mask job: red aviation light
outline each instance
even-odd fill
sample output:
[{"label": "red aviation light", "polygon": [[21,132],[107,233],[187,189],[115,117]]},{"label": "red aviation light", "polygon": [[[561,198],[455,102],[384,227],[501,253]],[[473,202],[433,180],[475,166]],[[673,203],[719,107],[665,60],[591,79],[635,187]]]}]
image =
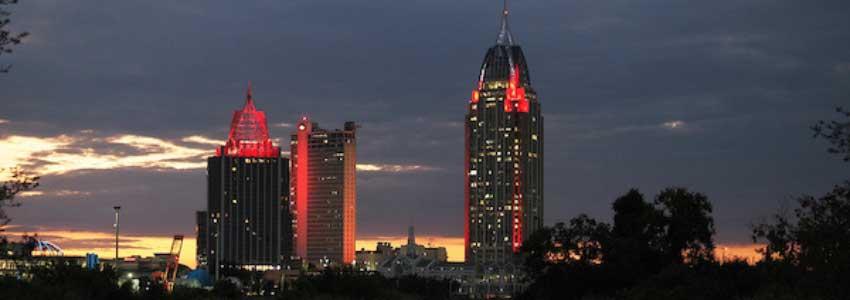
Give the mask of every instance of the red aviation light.
[{"label": "red aviation light", "polygon": [[473,89],[471,100],[470,102],[474,104],[479,102],[480,98],[480,90],[481,90],[483,86],[483,82],[480,80],[479,79],[477,87],[474,91]]},{"label": "red aviation light", "polygon": [[516,172],[514,176],[514,191],[511,204],[513,207],[513,219],[514,219],[512,231],[512,249],[514,253],[519,253],[523,240],[523,214],[522,210],[523,206],[522,189],[522,181],[521,172]]},{"label": "red aviation light", "polygon": [[515,110],[518,112],[523,112],[527,113],[529,110],[529,104],[526,95],[525,88],[521,86],[520,79],[520,69],[515,65],[510,75],[508,86],[505,91],[506,95],[504,103],[504,108],[506,112],[511,112]]},{"label": "red aviation light", "polygon": [[246,96],[246,101],[243,108],[234,112],[228,139],[224,147],[217,149],[216,156],[247,157],[274,158],[281,156],[279,148],[275,146],[269,137],[265,113],[263,111],[257,110],[253,103],[250,84]]}]

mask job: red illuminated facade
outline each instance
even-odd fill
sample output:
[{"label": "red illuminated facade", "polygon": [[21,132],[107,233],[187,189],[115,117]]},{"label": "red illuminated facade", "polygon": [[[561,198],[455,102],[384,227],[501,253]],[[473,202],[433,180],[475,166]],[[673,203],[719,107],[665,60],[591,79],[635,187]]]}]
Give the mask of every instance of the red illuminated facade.
[{"label": "red illuminated facade", "polygon": [[465,252],[467,261],[481,265],[501,266],[515,263],[516,254],[530,234],[543,226],[543,122],[540,103],[531,84],[527,63],[521,47],[516,43],[509,30],[507,20],[508,12],[505,8],[499,34],[495,45],[488,49],[480,70],[479,77],[469,102],[465,125]]},{"label": "red illuminated facade", "polygon": [[245,157],[271,158],[280,156],[280,147],[274,146],[269,136],[265,113],[256,109],[253,99],[250,83],[246,93],[246,100],[243,108],[234,112],[228,139],[223,147],[216,149],[216,156]]},{"label": "red illuminated facade", "polygon": [[291,155],[293,162],[291,169],[292,178],[290,183],[291,197],[294,201],[292,208],[295,251],[296,255],[318,266],[350,264],[355,260],[356,204],[356,127],[353,122],[346,122],[343,130],[325,130],[305,117],[300,120],[291,140]]}]

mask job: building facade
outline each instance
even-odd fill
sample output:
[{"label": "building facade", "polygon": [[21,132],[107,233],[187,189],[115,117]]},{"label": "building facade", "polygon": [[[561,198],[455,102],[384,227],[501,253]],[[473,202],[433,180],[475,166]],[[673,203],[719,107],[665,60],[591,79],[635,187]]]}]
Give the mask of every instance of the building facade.
[{"label": "building facade", "polygon": [[346,122],[342,130],[326,130],[304,117],[298,123],[295,134],[291,135],[292,180],[290,186],[292,204],[293,226],[296,255],[308,262],[320,267],[343,264],[350,264],[355,260],[356,204],[356,125],[352,122]]},{"label": "building facade", "polygon": [[234,112],[227,143],[216,150],[216,155],[208,158],[207,174],[208,184],[207,197],[207,211],[198,213],[198,261],[206,265],[207,269],[218,277],[223,269],[269,270],[278,269],[290,258],[292,236],[288,194],[289,160],[281,156],[280,150],[270,139],[264,112],[255,108],[249,87],[244,107]]},{"label": "building facade", "polygon": [[209,216],[208,211],[196,211],[196,229],[195,227],[196,234],[196,261],[198,267],[208,267],[209,244],[208,237],[209,230],[208,225],[209,220],[210,220]]},{"label": "building facade", "polygon": [[488,49],[482,64],[476,86],[467,105],[468,111],[465,122],[465,251],[467,262],[482,266],[491,266],[498,268],[512,263],[524,240],[535,231],[542,227],[544,207],[543,194],[543,120],[537,95],[532,87],[527,63],[522,48],[514,39],[508,27],[508,11],[506,7],[502,14],[501,27],[495,44]]}]

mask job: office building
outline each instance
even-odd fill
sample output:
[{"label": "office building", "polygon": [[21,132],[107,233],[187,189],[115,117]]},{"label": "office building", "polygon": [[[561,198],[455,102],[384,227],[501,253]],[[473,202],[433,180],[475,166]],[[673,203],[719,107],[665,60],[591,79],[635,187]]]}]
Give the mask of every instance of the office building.
[{"label": "office building", "polygon": [[524,240],[543,225],[544,206],[543,195],[543,121],[540,103],[532,86],[528,66],[522,49],[510,32],[508,21],[508,11],[506,6],[502,14],[501,27],[494,45],[488,49],[480,69],[478,80],[467,105],[468,111],[465,122],[465,251],[467,262],[490,267],[498,268],[515,263],[514,259]]},{"label": "office building", "polygon": [[291,135],[292,179],[290,188],[293,201],[292,210],[295,241],[295,252],[297,256],[319,267],[353,263],[355,258],[356,204],[356,125],[352,122],[346,122],[342,130],[325,130],[305,117],[298,122],[295,134]]},{"label": "office building", "polygon": [[226,144],[218,148],[215,155],[208,158],[207,175],[208,184],[207,197],[207,211],[197,213],[199,262],[218,278],[221,270],[230,269],[256,270],[260,271],[278,269],[290,258],[292,237],[288,195],[289,163],[269,137],[265,113],[255,108],[250,87],[243,108],[234,112]]}]

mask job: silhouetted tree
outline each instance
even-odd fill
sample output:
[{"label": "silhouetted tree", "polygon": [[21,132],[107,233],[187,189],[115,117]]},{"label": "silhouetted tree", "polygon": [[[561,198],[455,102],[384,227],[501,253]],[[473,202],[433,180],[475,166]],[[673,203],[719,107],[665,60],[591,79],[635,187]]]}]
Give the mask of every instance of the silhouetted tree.
[{"label": "silhouetted tree", "polygon": [[617,198],[612,205],[614,212],[614,224],[611,238],[604,247],[606,265],[615,270],[612,274],[611,282],[612,286],[628,286],[643,278],[660,270],[663,266],[663,244],[662,236],[664,231],[663,220],[663,214],[650,203],[644,200],[644,196],[636,189],[631,189],[624,195]]},{"label": "silhouetted tree", "polygon": [[564,236],[561,236],[559,241],[563,246],[566,251],[566,260],[574,264],[592,265],[601,263],[603,260],[603,245],[608,240],[611,233],[610,225],[603,222],[599,222],[582,213],[577,217],[570,220],[570,225],[565,228]]},{"label": "silhouetted tree", "polygon": [[[797,199],[798,208],[793,209],[793,214],[781,212],[774,215],[771,220],[754,225],[752,232],[753,241],[767,243],[760,251],[764,259],[764,265],[781,270],[790,277],[800,274],[794,280],[788,282],[789,289],[800,294],[815,297],[845,299],[850,298],[850,286],[846,283],[850,275],[850,179],[833,187],[832,191],[818,198],[806,195]],[[815,137],[822,137],[831,142],[828,152],[841,155],[844,162],[850,161],[850,112],[838,107],[837,112],[847,119],[839,121],[821,121],[812,127]]]},{"label": "silhouetted tree", "polygon": [[[559,223],[552,227],[545,227],[532,235],[522,244],[526,270],[531,280],[528,289],[520,296],[524,299],[582,299],[588,297],[616,297],[651,278],[665,274],[688,273],[689,278],[698,278],[701,274],[689,274],[698,270],[712,270],[714,244],[713,239],[714,229],[711,204],[705,195],[682,188],[668,188],[660,192],[653,203],[647,202],[638,190],[632,189],[614,201],[614,227],[581,214],[570,220],[569,224]],[[674,281],[663,284],[673,285],[680,284]],[[701,284],[687,282],[697,288]],[[663,282],[668,277],[658,277]],[[687,294],[699,289],[687,290]]]},{"label": "silhouetted tree", "polygon": [[753,230],[753,238],[754,242],[765,241],[766,245],[761,251],[765,260],[769,262],[776,261],[798,267],[800,272],[807,274],[804,284],[812,284],[809,288],[819,290],[829,295],[850,296],[850,289],[847,285],[846,278],[850,278],[850,181],[834,187],[832,191],[821,197],[803,196],[798,199],[799,207],[794,209],[792,218],[778,213],[771,223],[764,223],[756,225]]},{"label": "silhouetted tree", "polygon": [[18,168],[14,168],[10,170],[4,170],[0,169],[0,175],[5,171],[10,174],[10,179],[3,183],[0,189],[0,234],[5,230],[5,226],[12,220],[4,209],[10,207],[16,207],[22,204],[16,200],[15,196],[22,192],[31,190],[35,188],[39,185],[38,181],[40,177],[31,175]]},{"label": "silhouetted tree", "polygon": [[579,299],[589,294],[596,294],[603,293],[610,289],[609,276],[604,274],[605,270],[599,266],[604,262],[603,248],[611,233],[610,226],[582,214],[570,220],[569,225],[558,223],[551,227],[546,227],[534,233],[523,245],[522,251],[525,255],[525,268],[532,280],[531,284],[521,298],[526,299]]},{"label": "silhouetted tree", "polygon": [[[9,31],[5,28],[11,21],[9,17],[11,13],[3,8],[4,5],[16,4],[19,0],[0,0],[0,55],[7,54],[12,52],[11,46],[19,44],[28,34],[27,32],[15,33]],[[10,65],[0,65],[0,73],[7,73],[11,67]]]},{"label": "silhouetted tree", "polygon": [[544,275],[552,261],[547,259],[552,254],[559,255],[564,255],[563,249],[555,247],[556,242],[553,236],[557,236],[564,230],[565,224],[560,222],[551,227],[544,227],[531,234],[528,239],[523,242],[521,250],[524,256],[524,266],[526,274],[533,280],[538,278]]},{"label": "silhouetted tree", "polygon": [[820,137],[828,140],[832,145],[827,149],[831,153],[843,156],[843,161],[850,161],[850,110],[846,110],[841,107],[837,107],[836,112],[841,115],[842,120],[835,120],[827,121],[823,120],[814,125],[812,129],[816,138]]},{"label": "silhouetted tree", "polygon": [[116,273],[109,269],[103,271],[86,269],[74,264],[58,263],[51,266],[34,268],[29,272],[32,277],[28,280],[23,280],[13,277],[7,277],[0,279],[0,299],[30,299],[34,300],[45,299],[76,299],[83,300],[114,299],[131,299],[135,298],[130,290],[119,288]]},{"label": "silhouetted tree", "polygon": [[726,262],[722,264],[715,262],[704,262],[694,265],[687,265],[683,264],[671,265],[657,273],[642,280],[636,285],[619,295],[621,299],[641,300],[670,299],[704,300],[725,299],[792,299],[796,298],[777,298],[773,297],[761,298],[755,298],[764,283],[764,273],[744,262],[743,260]]},{"label": "silhouetted tree", "polygon": [[713,236],[715,232],[712,214],[712,206],[707,197],[701,193],[690,192],[684,188],[666,188],[656,197],[655,204],[662,211],[664,232],[663,236],[665,256],[673,263],[694,262],[714,259],[714,247]]},{"label": "silhouetted tree", "polygon": [[230,280],[218,280],[214,285],[212,292],[215,297],[219,299],[238,299],[242,297],[242,293],[239,287],[234,283]]},{"label": "silhouetted tree", "polygon": [[525,255],[525,265],[528,273],[532,276],[542,276],[550,268],[561,265],[572,264],[592,265],[601,263],[603,259],[603,244],[608,240],[611,230],[609,225],[591,218],[586,215],[582,214],[570,220],[570,224],[558,223],[551,227],[545,227],[531,235],[527,241],[523,243],[522,251]]},{"label": "silhouetted tree", "polygon": [[290,289],[283,291],[279,298],[284,299],[389,299],[397,300],[412,299],[461,299],[462,297],[455,295],[451,295],[449,290],[451,286],[449,280],[441,280],[411,276],[407,276],[399,278],[386,278],[380,275],[359,273],[348,267],[338,269],[331,268],[323,270],[321,274],[317,276],[303,275],[296,279]]}]

